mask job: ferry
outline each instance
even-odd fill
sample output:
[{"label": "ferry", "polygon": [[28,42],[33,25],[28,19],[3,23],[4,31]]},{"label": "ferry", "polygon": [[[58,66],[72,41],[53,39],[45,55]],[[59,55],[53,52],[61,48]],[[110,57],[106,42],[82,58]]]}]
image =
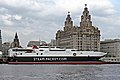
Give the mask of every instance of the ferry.
[{"label": "ferry", "polygon": [[82,51],[75,49],[63,49],[56,47],[42,46],[38,47],[36,46],[32,46],[34,47],[20,48],[12,48],[8,50],[8,64],[104,64],[104,62],[99,59],[107,54],[107,53],[102,52],[88,51]]}]

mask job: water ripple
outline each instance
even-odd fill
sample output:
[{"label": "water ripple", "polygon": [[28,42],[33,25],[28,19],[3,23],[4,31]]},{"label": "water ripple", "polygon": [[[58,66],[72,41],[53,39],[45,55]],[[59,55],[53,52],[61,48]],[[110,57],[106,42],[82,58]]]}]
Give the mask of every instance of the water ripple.
[{"label": "water ripple", "polygon": [[120,65],[0,65],[0,80],[119,80],[120,78],[120,68],[119,70]]}]

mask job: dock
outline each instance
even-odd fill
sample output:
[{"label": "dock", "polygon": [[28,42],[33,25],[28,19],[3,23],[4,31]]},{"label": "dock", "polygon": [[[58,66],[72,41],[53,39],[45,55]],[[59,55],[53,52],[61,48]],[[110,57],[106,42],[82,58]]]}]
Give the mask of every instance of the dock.
[{"label": "dock", "polygon": [[120,64],[120,57],[104,57],[102,58],[100,59],[108,64]]}]

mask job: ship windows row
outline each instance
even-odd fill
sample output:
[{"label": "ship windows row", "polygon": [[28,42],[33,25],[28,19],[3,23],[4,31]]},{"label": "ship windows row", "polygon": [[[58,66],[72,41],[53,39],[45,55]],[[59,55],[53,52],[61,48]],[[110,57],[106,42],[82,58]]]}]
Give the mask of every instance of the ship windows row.
[{"label": "ship windows row", "polygon": [[[18,54],[19,53],[15,53],[15,55],[22,55],[22,53]],[[36,55],[39,55],[39,53],[36,53]],[[40,54],[43,55],[43,53]]]}]

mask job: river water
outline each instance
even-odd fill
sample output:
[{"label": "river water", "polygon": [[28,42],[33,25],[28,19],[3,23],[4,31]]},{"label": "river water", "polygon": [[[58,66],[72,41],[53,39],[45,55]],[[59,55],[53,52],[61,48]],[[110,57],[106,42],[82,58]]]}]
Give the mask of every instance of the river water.
[{"label": "river water", "polygon": [[96,65],[12,65],[4,64],[0,64],[0,80],[120,80],[120,64],[112,64]]}]

